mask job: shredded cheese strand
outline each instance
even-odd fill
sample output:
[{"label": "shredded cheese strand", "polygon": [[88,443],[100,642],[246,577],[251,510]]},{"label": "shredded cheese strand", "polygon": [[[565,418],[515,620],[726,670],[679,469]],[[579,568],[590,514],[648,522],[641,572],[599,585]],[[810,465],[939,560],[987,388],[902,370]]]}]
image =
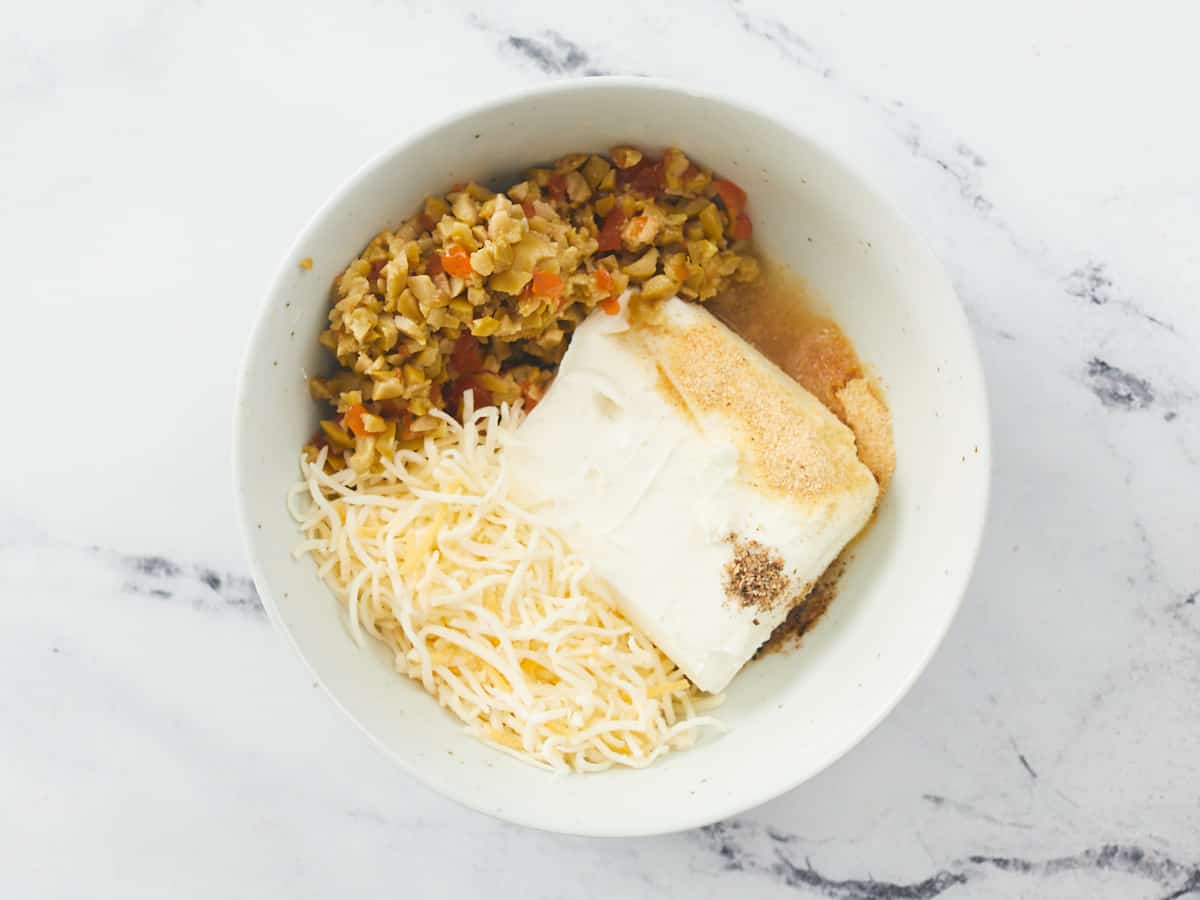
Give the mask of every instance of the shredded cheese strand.
[{"label": "shredded cheese strand", "polygon": [[511,756],[553,771],[592,772],[618,766],[645,767],[670,751],[691,747],[702,727],[724,728],[706,713],[722,699],[701,694],[669,660],[617,610],[610,589],[513,490],[503,458],[505,443],[521,420],[520,408],[489,407],[474,412],[468,405],[465,427],[447,416],[445,434],[426,438],[422,452],[402,450],[364,475],[347,468],[331,475],[324,470],[326,449],[311,462],[301,456],[302,481],[293,490],[288,506],[305,537],[294,552],[313,557],[319,573],[347,611],[349,633],[360,646],[366,634],[384,642],[394,652],[397,671],[419,682],[475,736]]}]

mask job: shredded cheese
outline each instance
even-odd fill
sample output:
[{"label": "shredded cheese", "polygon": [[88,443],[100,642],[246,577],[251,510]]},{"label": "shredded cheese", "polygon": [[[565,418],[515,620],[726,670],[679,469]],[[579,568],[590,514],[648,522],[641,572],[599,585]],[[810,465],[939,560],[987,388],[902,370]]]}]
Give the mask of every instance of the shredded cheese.
[{"label": "shredded cheese", "polygon": [[610,589],[536,512],[513,495],[504,461],[503,444],[521,420],[520,408],[490,407],[472,412],[469,399],[465,427],[449,417],[443,435],[427,437],[421,452],[401,450],[363,475],[349,467],[331,475],[324,470],[325,448],[311,462],[301,457],[302,482],[294,488],[289,506],[305,537],[295,554],[312,556],[323,579],[347,610],[350,634],[361,646],[364,632],[392,649],[398,671],[416,680],[478,738],[518,758],[554,771],[589,772],[619,766],[644,767],[670,751],[693,745],[702,726],[722,727],[703,713],[721,700],[699,692],[660,651],[619,613]]}]

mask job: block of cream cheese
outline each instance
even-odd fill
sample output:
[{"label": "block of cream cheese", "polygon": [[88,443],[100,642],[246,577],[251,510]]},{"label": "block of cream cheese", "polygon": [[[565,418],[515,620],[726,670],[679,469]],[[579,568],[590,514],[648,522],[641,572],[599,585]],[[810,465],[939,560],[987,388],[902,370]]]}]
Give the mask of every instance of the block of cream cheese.
[{"label": "block of cream cheese", "polygon": [[841,550],[868,521],[879,493],[877,483],[857,457],[853,434],[811,394],[698,305],[671,298],[631,322],[624,307],[618,317],[597,310],[577,330],[550,390],[522,425],[508,454],[517,487],[545,502],[546,516],[619,594],[622,609],[701,690],[722,691]]}]

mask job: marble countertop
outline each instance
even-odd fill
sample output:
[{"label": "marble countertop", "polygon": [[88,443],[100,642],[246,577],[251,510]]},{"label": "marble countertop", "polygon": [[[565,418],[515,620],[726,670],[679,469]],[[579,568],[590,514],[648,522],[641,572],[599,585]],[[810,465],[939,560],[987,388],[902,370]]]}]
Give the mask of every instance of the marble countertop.
[{"label": "marble countertop", "polygon": [[[1169,14],[1127,4],[896,4],[663,2],[631,5],[344,3],[313,9],[277,2],[164,4],[120,0],[104,4],[25,4],[0,35],[0,239],[5,267],[3,382],[11,387],[0,484],[0,895],[7,897],[548,897],[1111,898],[1200,898],[1200,139],[1195,7],[1177,4]],[[590,840],[530,832],[463,810],[400,773],[343,719],[268,625],[248,576],[233,515],[229,434],[236,363],[274,265],[305,219],[351,169],[402,134],[466,102],[557,77],[649,73],[754,99],[824,138],[896,202],[946,262],[974,326],[989,380],[995,439],[994,496],[978,569],[948,640],[908,698],[867,740],[812,782],[739,818],[693,832],[642,840]]]}]

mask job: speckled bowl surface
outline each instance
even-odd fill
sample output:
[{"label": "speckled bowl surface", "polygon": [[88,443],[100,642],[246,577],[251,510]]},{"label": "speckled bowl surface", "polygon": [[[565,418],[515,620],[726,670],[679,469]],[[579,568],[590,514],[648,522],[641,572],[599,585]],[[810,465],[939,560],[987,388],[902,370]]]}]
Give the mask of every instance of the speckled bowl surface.
[{"label": "speckled bowl surface", "polygon": [[[544,829],[591,835],[636,835],[675,831],[712,822],[773,798],[812,777],[854,746],[898,703],[931,658],[957,610],[975,558],[987,506],[990,458],[987,407],[978,355],[954,290],[938,261],[888,205],[822,146],[819,135],[799,133],[739,104],[650,80],[597,78],[555,84],[459,113],[383,152],[350,178],[311,220],[280,265],[246,352],[235,409],[235,482],[244,533],[258,589],[273,621],[347,715],[406,771],[442,793],[489,815]],[[316,339],[327,318],[329,283],[375,233],[405,217],[426,194],[467,179],[502,179],[569,151],[602,150],[623,141],[652,149],[675,145],[745,187],[760,249],[802,275],[885,383],[894,418],[899,469],[891,490],[841,583],[839,597],[799,650],[753,662],[735,680],[719,713],[732,730],[644,770],[558,777],[522,764],[475,741],[416,684],[397,675],[384,648],[358,649],[347,636],[334,601],[307,561],[292,558],[298,534],[284,504],[288,489],[298,477],[297,452],[316,425],[318,408],[308,395],[303,374],[327,366]],[[310,272],[297,267],[304,256],[315,261]]]}]

